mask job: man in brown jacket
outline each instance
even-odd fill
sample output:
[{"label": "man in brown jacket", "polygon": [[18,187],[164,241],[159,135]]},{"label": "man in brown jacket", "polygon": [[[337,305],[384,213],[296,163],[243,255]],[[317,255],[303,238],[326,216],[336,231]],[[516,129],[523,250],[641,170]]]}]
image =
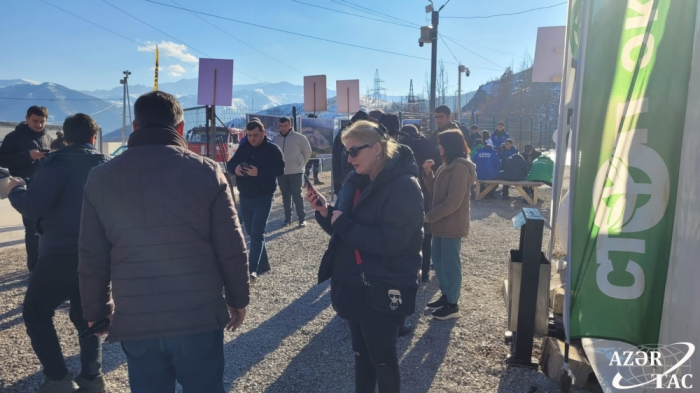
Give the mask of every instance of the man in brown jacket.
[{"label": "man in brown jacket", "polygon": [[127,358],[131,390],[135,392],[175,391],[176,379],[186,391],[223,393],[223,329],[234,330],[242,323],[249,300],[248,268],[245,244],[228,184],[218,164],[189,151],[182,135],[184,125],[182,108],[173,95],[155,90],[142,96],[135,103],[135,121],[126,152],[92,171],[85,187],[79,243],[79,266],[80,290],[85,319],[92,325],[106,319],[112,323],[100,333],[109,332],[108,341],[120,341]]}]

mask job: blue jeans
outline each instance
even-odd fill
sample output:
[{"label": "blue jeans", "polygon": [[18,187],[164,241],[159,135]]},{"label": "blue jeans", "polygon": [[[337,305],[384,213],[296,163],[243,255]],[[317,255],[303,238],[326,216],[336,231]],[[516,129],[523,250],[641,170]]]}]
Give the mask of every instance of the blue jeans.
[{"label": "blue jeans", "polygon": [[182,385],[184,393],[223,393],[224,354],[223,349],[223,329],[213,331],[160,339],[154,339],[123,341],[121,344],[127,360],[130,389],[132,393],[174,393],[176,388],[176,381]]},{"label": "blue jeans", "polygon": [[261,272],[269,270],[270,266],[266,249],[265,232],[266,225],[271,211],[272,203],[274,194],[270,194],[251,198],[240,197],[240,215],[243,221],[246,231],[250,237],[251,243],[249,253],[249,272],[256,273],[260,270]]},{"label": "blue jeans", "polygon": [[434,269],[439,281],[439,287],[443,295],[447,296],[447,301],[452,304],[457,304],[461,293],[462,271],[460,253],[462,238],[444,238],[434,236],[432,240],[432,258]]}]

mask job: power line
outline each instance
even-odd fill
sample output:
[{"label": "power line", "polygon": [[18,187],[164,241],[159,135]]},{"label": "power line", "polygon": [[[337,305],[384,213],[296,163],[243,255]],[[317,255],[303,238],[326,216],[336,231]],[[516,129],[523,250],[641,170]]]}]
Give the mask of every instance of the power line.
[{"label": "power line", "polygon": [[[45,0],[41,0],[42,2],[60,10],[66,13],[84,21],[99,28],[125,39],[138,45],[142,46],[143,44],[139,42],[125,36],[112,30],[102,26],[87,19],[73,13],[53,4],[52,4]],[[185,62],[181,60],[176,57],[165,54],[163,55],[171,58],[181,63],[189,66],[194,68],[195,66],[193,64]]]},{"label": "power line", "polygon": [[316,40],[352,47],[378,52],[390,54],[399,56],[424,60],[429,60],[429,59],[422,57],[405,54],[374,48],[328,39],[309,35],[265,26],[258,24],[252,23],[212,14],[181,7],[178,7],[151,0],[145,0],[145,1],[163,6],[200,14],[215,18],[222,19],[267,30],[275,31],[287,34],[299,36]]},{"label": "power line", "polygon": [[304,2],[297,0],[292,0],[293,2],[305,5],[316,8],[327,10],[333,12],[339,13],[352,16],[384,23],[412,29],[415,29],[415,27],[402,23],[397,23],[381,19],[373,18],[365,16],[334,9],[313,4]]},{"label": "power line", "polygon": [[454,54],[449,46],[442,36],[440,36],[441,39],[449,51],[453,56],[457,62],[461,65],[461,63]]},{"label": "power line", "polygon": [[480,16],[475,16],[453,17],[447,16],[441,17],[447,19],[488,19],[497,17],[518,15],[540,10],[552,8],[562,5],[567,4],[567,2],[561,2],[553,5],[535,8],[513,13],[496,14],[492,15]]},{"label": "power line", "polygon": [[478,57],[486,61],[499,67],[503,69],[505,67],[503,67],[496,63],[486,58],[467,48],[462,45],[455,40],[448,38],[448,40],[452,41],[455,45],[459,46],[473,54]]},{"label": "power line", "polygon": [[[236,37],[225,30],[219,27],[213,23],[208,21],[202,17],[194,13],[189,12],[193,15],[192,16],[196,17],[220,31],[237,41],[245,45],[271,59],[299,73],[304,74],[304,72],[297,69],[282,61],[277,59],[255,47]],[[182,6],[174,0],[171,0],[175,5]]]},{"label": "power line", "polygon": [[117,10],[138,21],[153,29],[188,47],[210,58],[213,57],[212,56],[201,51],[191,45],[189,45],[175,37],[138,18],[134,16],[114,5],[110,3],[106,0],[103,0],[103,2]]},{"label": "power line", "polygon": [[379,12],[375,10],[369,9],[345,0],[342,0],[342,3],[336,0],[331,0],[334,2],[341,5],[358,10],[374,15],[379,15],[383,16],[388,19],[392,19],[418,27],[420,27],[420,25],[412,22],[395,17],[391,15]]}]

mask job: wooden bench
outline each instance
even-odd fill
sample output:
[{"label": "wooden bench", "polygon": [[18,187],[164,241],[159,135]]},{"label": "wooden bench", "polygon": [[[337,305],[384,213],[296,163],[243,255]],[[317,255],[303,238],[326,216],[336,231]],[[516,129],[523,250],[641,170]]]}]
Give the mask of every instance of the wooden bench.
[{"label": "wooden bench", "polygon": [[[538,187],[546,184],[538,181],[516,181],[494,180],[477,180],[475,189],[476,193],[476,200],[482,200],[487,194],[493,190],[499,185],[513,186],[528,203],[533,206],[538,203]],[[533,187],[533,197],[531,198],[524,189],[523,187]],[[482,192],[481,190],[481,184],[487,185]]]}]

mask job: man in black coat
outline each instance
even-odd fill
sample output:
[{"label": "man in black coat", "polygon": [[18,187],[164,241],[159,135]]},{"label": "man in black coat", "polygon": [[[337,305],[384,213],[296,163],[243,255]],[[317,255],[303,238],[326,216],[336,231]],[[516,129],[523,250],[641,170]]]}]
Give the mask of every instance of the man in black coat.
[{"label": "man in black coat", "polygon": [[[402,144],[409,147],[413,153],[418,167],[421,168],[424,162],[431,159],[438,165],[441,161],[440,155],[436,145],[421,134],[415,126],[411,125],[406,125],[400,130],[407,135],[401,141]],[[425,228],[425,234],[422,249],[423,256],[422,269],[422,281],[425,282],[429,281],[429,275],[432,246],[431,248],[432,234],[428,233],[428,226],[426,223]],[[424,212],[428,212],[432,204],[431,194],[427,188],[422,176],[418,176],[424,200]]]},{"label": "man in black coat", "polygon": [[[332,168],[333,190],[334,194],[338,195],[345,180],[354,167],[348,163],[345,147],[342,142],[342,135],[346,128],[341,128],[337,134],[333,142],[332,153]],[[369,116],[365,111],[359,111],[350,119],[350,122],[346,127],[348,127],[358,120],[367,120]]]},{"label": "man in black coat", "polygon": [[[33,106],[27,110],[25,121],[19,124],[14,131],[7,135],[0,146],[0,167],[6,167],[12,176],[23,178],[29,184],[39,165],[50,150],[52,139],[44,129],[48,116],[48,111],[45,107]],[[36,222],[23,216],[23,222],[25,229],[25,244],[27,255],[27,263],[29,271],[33,271],[38,259],[38,246],[39,242],[36,232]]]},{"label": "man in black coat", "polygon": [[472,149],[475,145],[476,140],[478,139],[482,139],[482,135],[479,131],[479,126],[475,124],[470,127],[470,134],[466,137],[466,141],[469,148]]},{"label": "man in black coat", "polygon": [[258,274],[263,274],[271,269],[268,258],[265,242],[265,227],[270,214],[274,193],[277,187],[277,177],[284,174],[285,163],[281,149],[268,138],[263,124],[258,120],[253,120],[246,125],[246,142],[240,144],[235,154],[228,163],[228,171],[236,174],[236,182],[240,195],[240,212],[245,228],[251,239],[251,244],[249,254],[249,267],[252,279],[257,279]]},{"label": "man in black coat", "polygon": [[[520,153],[518,153],[506,159],[503,164],[503,168],[498,175],[498,179],[510,181],[525,181],[529,172],[530,172],[531,166]],[[509,199],[509,186],[503,184],[503,199]],[[529,190],[529,186],[524,189]]]},{"label": "man in black coat", "polygon": [[29,282],[23,308],[23,316],[32,346],[43,367],[46,378],[40,391],[61,392],[71,392],[79,387],[84,391],[95,392],[105,392],[105,383],[101,370],[101,346],[99,337],[93,336],[79,340],[82,371],[75,381],[66,368],[52,319],[55,311],[65,300],[70,300],[70,318],[79,333],[88,328],[88,322],[84,319],[78,279],[78,243],[84,187],[91,169],[107,161],[107,157],[97,151],[93,145],[99,128],[92,118],[84,114],[68,116],[63,126],[68,146],[48,155],[37,171],[28,187],[23,179],[13,177],[11,181],[9,199],[13,207],[28,219],[39,223],[39,259]]}]

